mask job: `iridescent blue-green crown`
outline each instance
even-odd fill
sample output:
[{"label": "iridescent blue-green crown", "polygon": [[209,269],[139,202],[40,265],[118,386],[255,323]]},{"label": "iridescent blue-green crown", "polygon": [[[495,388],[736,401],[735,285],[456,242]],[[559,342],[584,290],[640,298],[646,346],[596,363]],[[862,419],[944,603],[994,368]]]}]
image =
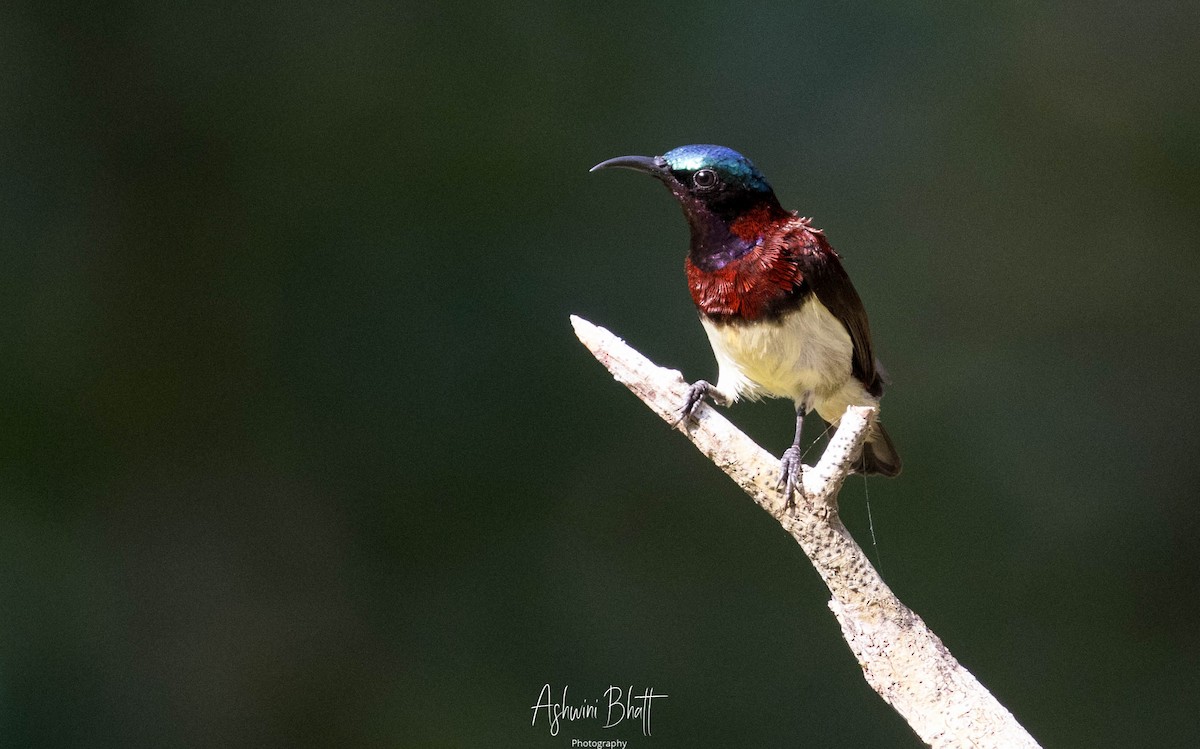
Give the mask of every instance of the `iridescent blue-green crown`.
[{"label": "iridescent blue-green crown", "polygon": [[708,144],[695,144],[677,147],[662,156],[674,172],[692,173],[705,168],[714,169],[727,182],[734,183],[753,191],[770,192],[771,188],[764,177],[748,159],[736,151],[723,146]]}]

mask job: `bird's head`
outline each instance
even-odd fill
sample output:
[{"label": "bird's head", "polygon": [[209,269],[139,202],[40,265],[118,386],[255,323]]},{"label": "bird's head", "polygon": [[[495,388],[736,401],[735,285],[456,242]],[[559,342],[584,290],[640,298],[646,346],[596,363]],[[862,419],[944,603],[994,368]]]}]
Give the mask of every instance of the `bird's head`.
[{"label": "bird's head", "polygon": [[627,168],[647,173],[663,182],[680,203],[691,228],[694,252],[716,251],[716,244],[728,245],[732,235],[741,235],[740,226],[749,217],[776,218],[784,214],[770,185],[748,158],[733,150],[722,146],[697,144],[678,147],[660,156],[625,156],[609,159],[594,166],[591,171],[609,168]]},{"label": "bird's head", "polygon": [[658,157],[625,156],[609,159],[594,166],[591,171],[609,168],[625,168],[645,172],[661,180],[682,204],[686,214],[692,211],[713,213],[727,220],[736,219],[741,213],[764,204],[778,204],[771,187],[751,161],[741,154],[724,146],[697,144],[678,147]]}]

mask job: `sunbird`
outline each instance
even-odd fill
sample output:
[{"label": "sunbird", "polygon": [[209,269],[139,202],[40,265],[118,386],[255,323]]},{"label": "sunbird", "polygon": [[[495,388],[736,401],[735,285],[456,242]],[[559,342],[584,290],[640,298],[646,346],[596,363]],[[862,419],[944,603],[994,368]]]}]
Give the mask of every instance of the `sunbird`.
[{"label": "sunbird", "polygon": [[[801,437],[805,416],[813,410],[827,423],[835,426],[849,405],[878,407],[885,383],[882,366],[873,354],[869,323],[865,309],[838,255],[812,221],[782,207],[765,178],[747,158],[732,149],[715,145],[697,144],[678,147],[660,156],[620,156],[599,163],[591,169],[624,168],[644,172],[660,180],[679,202],[690,228],[690,245],[685,264],[688,287],[719,366],[716,385],[702,379],[691,385],[679,417],[686,421],[705,398],[725,407],[740,399],[789,398],[796,405],[795,439],[782,455],[778,486],[791,508],[797,489],[803,494]],[[855,466],[859,472],[894,477],[901,471],[901,459],[884,425],[875,419]]]}]

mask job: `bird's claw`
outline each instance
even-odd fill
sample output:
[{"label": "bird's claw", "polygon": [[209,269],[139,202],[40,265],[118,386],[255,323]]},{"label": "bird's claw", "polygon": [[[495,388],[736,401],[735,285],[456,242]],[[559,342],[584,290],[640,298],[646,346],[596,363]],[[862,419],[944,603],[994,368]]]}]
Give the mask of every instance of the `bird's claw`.
[{"label": "bird's claw", "polygon": [[804,470],[800,448],[794,445],[786,450],[781,457],[781,472],[776,488],[783,491],[786,503],[784,508],[790,511],[795,505],[795,495],[798,493],[802,499],[807,499],[803,481],[803,474]]},{"label": "bird's claw", "polygon": [[705,397],[713,393],[713,388],[711,384],[703,380],[700,380],[690,385],[686,400],[676,420],[672,425],[673,428],[677,428],[686,421],[694,419],[696,410]]}]

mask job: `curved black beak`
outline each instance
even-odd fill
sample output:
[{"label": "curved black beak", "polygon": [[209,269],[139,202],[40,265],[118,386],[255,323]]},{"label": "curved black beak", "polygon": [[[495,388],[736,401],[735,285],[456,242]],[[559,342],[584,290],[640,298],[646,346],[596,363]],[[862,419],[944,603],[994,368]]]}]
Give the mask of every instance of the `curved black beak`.
[{"label": "curved black beak", "polygon": [[625,168],[643,172],[659,178],[665,178],[671,175],[666,160],[659,156],[652,157],[642,156],[622,156],[603,161],[593,167],[588,171],[593,172],[601,169],[612,168]]}]

